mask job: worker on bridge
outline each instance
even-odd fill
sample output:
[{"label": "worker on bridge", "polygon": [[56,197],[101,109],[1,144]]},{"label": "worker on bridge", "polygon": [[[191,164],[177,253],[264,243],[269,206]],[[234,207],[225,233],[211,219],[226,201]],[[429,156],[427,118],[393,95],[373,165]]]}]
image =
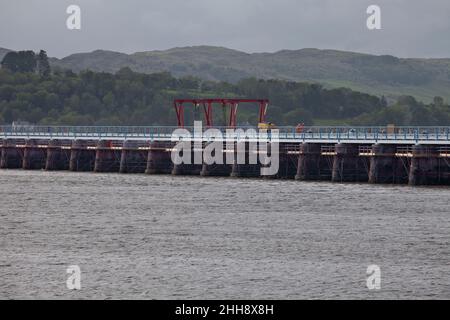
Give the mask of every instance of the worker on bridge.
[{"label": "worker on bridge", "polygon": [[304,125],[305,127],[304,123],[300,123],[296,126],[295,131],[297,133],[302,133],[304,129]]}]

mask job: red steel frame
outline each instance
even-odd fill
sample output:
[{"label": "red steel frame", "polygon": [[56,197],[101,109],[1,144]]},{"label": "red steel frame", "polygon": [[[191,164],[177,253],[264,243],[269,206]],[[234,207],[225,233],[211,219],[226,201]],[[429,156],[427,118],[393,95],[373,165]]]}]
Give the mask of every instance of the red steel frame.
[{"label": "red steel frame", "polygon": [[218,98],[213,99],[178,99],[174,100],[174,107],[176,112],[178,124],[179,127],[184,127],[184,104],[187,103],[191,104],[194,106],[198,106],[202,105],[203,107],[207,127],[213,127],[213,104],[219,104],[224,107],[230,106],[230,112],[228,126],[233,128],[236,127],[238,105],[241,103],[259,103],[259,123],[265,122],[265,118],[269,101],[270,100],[264,99],[236,99]]}]

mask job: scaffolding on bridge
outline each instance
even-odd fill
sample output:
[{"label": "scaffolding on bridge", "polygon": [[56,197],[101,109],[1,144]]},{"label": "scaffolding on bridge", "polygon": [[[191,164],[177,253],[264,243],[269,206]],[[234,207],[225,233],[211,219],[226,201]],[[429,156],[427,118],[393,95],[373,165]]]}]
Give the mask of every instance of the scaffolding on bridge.
[{"label": "scaffolding on bridge", "polygon": [[244,103],[257,103],[259,106],[259,123],[264,123],[267,111],[269,100],[265,99],[241,99],[219,98],[214,98],[210,99],[178,99],[174,100],[174,108],[176,113],[178,126],[180,127],[184,127],[184,108],[186,104],[195,107],[203,106],[206,125],[209,128],[213,126],[213,106],[221,106],[225,110],[229,105],[230,109],[228,120],[228,127],[235,128],[237,123],[237,113],[239,104]]}]

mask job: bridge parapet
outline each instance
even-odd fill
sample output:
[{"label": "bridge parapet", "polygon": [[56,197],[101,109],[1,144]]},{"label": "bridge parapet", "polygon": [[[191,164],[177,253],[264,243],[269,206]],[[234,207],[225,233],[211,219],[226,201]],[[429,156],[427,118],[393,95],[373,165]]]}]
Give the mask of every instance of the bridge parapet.
[{"label": "bridge parapet", "polygon": [[[371,144],[382,143],[405,144],[450,144],[450,127],[397,127],[393,128],[383,127],[334,127],[314,126],[302,128],[301,132],[295,127],[281,127],[267,131],[258,129],[254,127],[242,126],[237,130],[226,127],[219,127],[213,128],[222,134],[222,140],[236,140],[244,138],[248,140],[255,139],[267,139],[272,140],[277,139],[281,142],[342,143],[364,143]],[[0,137],[4,139],[66,139],[122,140],[172,141],[174,131],[181,128],[170,126],[18,126],[0,126]],[[183,127],[184,133],[177,136],[182,140],[190,140],[199,139],[206,142],[219,139],[213,136],[207,127],[201,128],[199,133],[197,127]]]}]

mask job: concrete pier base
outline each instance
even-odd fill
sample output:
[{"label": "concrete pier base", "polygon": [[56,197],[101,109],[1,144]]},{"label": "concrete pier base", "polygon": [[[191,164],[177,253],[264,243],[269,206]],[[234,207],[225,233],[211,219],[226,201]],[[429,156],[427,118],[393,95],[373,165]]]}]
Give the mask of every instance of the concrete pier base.
[{"label": "concrete pier base", "polygon": [[200,175],[204,177],[229,177],[231,173],[232,165],[226,164],[213,164],[209,165],[205,163],[204,163],[201,170]]},{"label": "concrete pier base", "polygon": [[63,148],[61,140],[50,140],[48,143],[45,170],[51,171],[56,170],[68,170],[69,168],[71,151],[67,148]]},{"label": "concrete pier base", "polygon": [[95,157],[96,153],[95,149],[89,149],[93,144],[88,141],[84,140],[72,140],[69,168],[70,171],[93,171],[95,162]]},{"label": "concrete pier base", "polygon": [[171,151],[172,144],[165,142],[151,142],[149,148],[147,161],[147,165],[145,173],[148,174],[171,174],[173,169],[173,163],[171,159]]},{"label": "concrete pier base", "polygon": [[175,165],[173,166],[172,175],[200,175],[200,173],[202,170],[203,165],[191,164],[178,164],[180,165]]},{"label": "concrete pier base", "polygon": [[409,185],[417,186],[418,185],[436,185],[440,183],[439,166],[439,158],[438,160],[439,152],[435,146],[423,145],[414,145],[412,151],[412,156],[409,175]]},{"label": "concrete pier base", "polygon": [[261,175],[261,165],[259,164],[233,164],[232,166],[232,170],[230,176],[233,177],[260,177]]},{"label": "concrete pier base", "polygon": [[123,143],[120,162],[120,166],[119,173],[145,173],[147,166],[148,151],[146,148],[149,146],[145,143],[142,143],[134,141],[128,141],[128,140]]},{"label": "concrete pier base", "polygon": [[97,145],[97,147],[95,159],[94,172],[119,172],[120,168],[121,156],[121,150],[114,149],[112,141],[108,140],[100,140]]},{"label": "concrete pier base", "polygon": [[30,139],[26,141],[23,156],[22,168],[26,170],[37,170],[44,169],[46,163],[47,149],[40,146],[40,141]]},{"label": "concrete pier base", "polygon": [[194,143],[190,143],[190,146],[185,146],[184,151],[189,152],[191,152],[190,163],[191,164],[187,163],[175,164],[173,166],[172,175],[199,175],[202,170],[203,165],[201,164],[195,164],[195,152],[199,153],[200,158],[201,156],[200,163],[201,163],[202,156],[202,152],[204,152],[200,149],[194,149]]},{"label": "concrete pier base", "polygon": [[396,174],[398,165],[398,160],[395,155],[397,147],[396,145],[382,144],[374,144],[372,147],[372,155],[370,158],[369,183],[395,183],[399,179]]},{"label": "concrete pier base", "polygon": [[302,143],[300,146],[300,153],[298,159],[297,172],[295,178],[296,180],[307,181],[321,180],[321,144]]},{"label": "concrete pier base", "polygon": [[23,148],[15,146],[20,143],[25,143],[12,139],[4,139],[2,143],[1,151],[0,164],[0,168],[5,169],[15,169],[22,168],[23,156]]},{"label": "concrete pier base", "polygon": [[[201,176],[230,176],[232,168],[232,164],[227,164],[226,153],[224,152],[226,148],[226,144],[222,144],[223,151],[222,149],[221,154],[217,155],[218,163],[211,164],[203,163],[201,172],[200,173]],[[205,150],[207,150],[208,146],[205,146]],[[213,156],[217,156],[214,153]]]},{"label": "concrete pier base", "polygon": [[202,169],[200,173],[201,176],[230,176],[232,168],[232,165],[224,164],[214,164],[210,165],[206,164],[203,164]]},{"label": "concrete pier base", "polygon": [[250,147],[249,143],[241,143],[236,144],[234,155],[234,159],[230,176],[233,177],[261,177],[261,165],[258,160],[258,155],[256,152],[256,148],[249,149]]},{"label": "concrete pier base", "polygon": [[363,161],[365,160],[359,157],[359,146],[355,144],[337,144],[335,147],[335,151],[336,153],[333,160],[332,181],[335,182],[368,182],[368,164],[366,168]]}]

